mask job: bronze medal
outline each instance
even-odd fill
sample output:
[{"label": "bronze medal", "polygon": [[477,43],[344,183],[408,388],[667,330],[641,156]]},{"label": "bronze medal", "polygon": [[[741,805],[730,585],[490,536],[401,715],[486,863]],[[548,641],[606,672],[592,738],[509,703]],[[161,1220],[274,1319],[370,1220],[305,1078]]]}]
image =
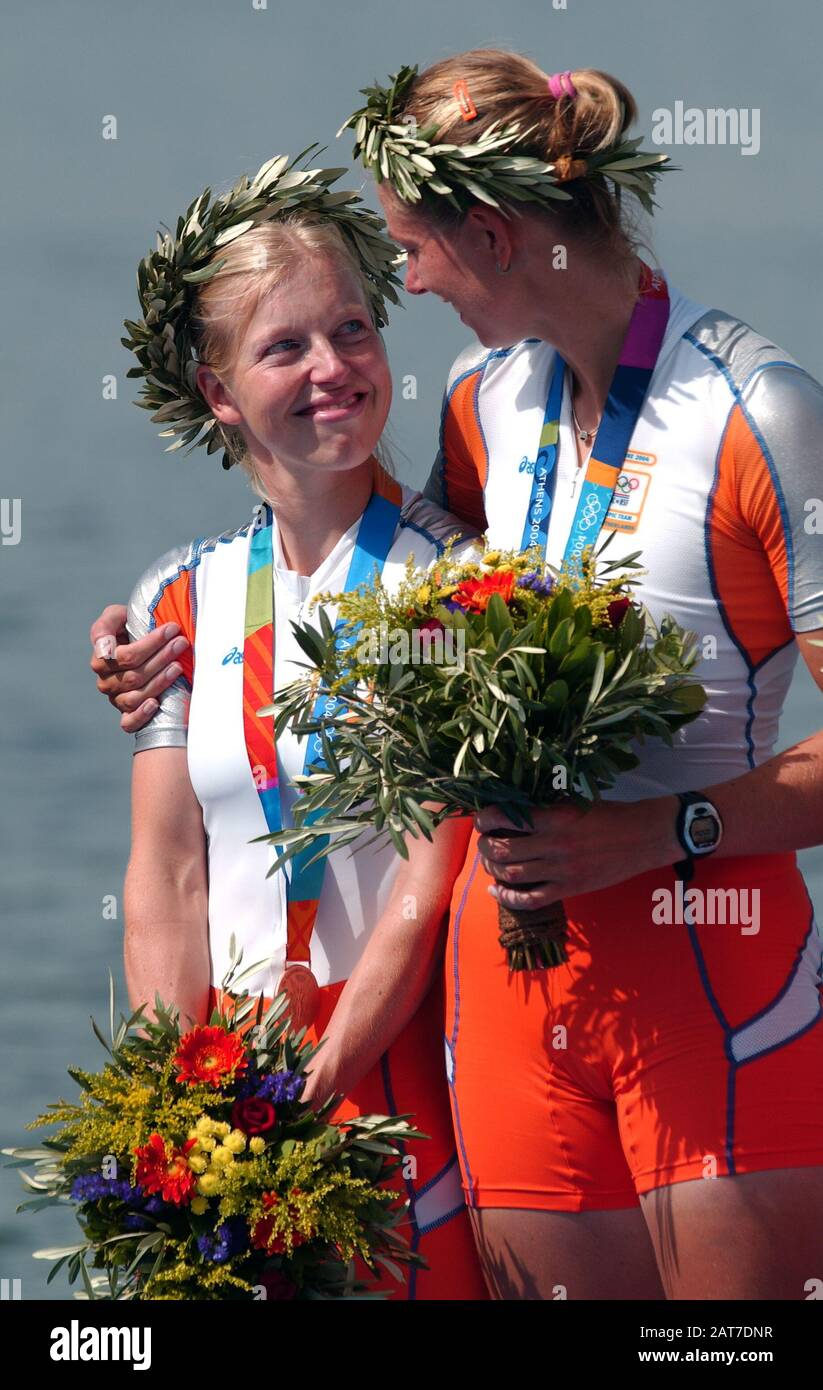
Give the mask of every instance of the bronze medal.
[{"label": "bronze medal", "polygon": [[320,1000],[320,988],[311,970],[307,966],[296,964],[287,966],[277,986],[277,994],[285,993],[288,1000],[288,1011],[293,1030],[298,1030],[311,1025],[316,1017]]}]

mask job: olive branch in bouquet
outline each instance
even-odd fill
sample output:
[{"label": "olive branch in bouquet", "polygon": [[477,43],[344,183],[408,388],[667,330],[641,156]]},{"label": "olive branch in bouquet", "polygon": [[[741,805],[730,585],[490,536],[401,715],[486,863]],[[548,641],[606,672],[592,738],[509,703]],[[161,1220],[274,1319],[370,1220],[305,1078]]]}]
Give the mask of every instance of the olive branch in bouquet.
[{"label": "olive branch in bouquet", "polygon": [[[686,678],[698,657],[694,637],[667,616],[656,626],[647,611],[627,593],[640,551],[613,562],[602,558],[613,532],[596,553],[584,552],[579,573],[552,569],[535,549],[522,552],[487,551],[478,565],[446,555],[426,574],[411,565],[396,595],[390,595],[377,575],[372,586],[334,598],[344,619],[342,642],[322,606],[317,625],[292,625],[307,660],[305,675],[283,689],[263,712],[274,715],[277,737],[288,727],[299,736],[318,735],[324,763],[293,779],[301,794],[294,807],[293,826],[264,838],[279,850],[270,873],[315,847],[314,860],[357,840],[359,848],[388,841],[407,859],[406,834],[429,839],[443,820],[494,806],[504,811],[517,827],[532,827],[530,808],[562,800],[587,806],[640,760],[631,744],[656,735],[671,745],[673,732],[699,715],[706,693]],[[435,621],[464,634],[465,664],[370,664],[357,659],[358,641],[382,622],[408,622]],[[480,614],[444,607],[461,582],[512,572],[517,578],[517,613],[495,592]],[[315,713],[320,687],[333,697],[320,716]],[[605,619],[614,603],[622,609],[619,626]]]}]

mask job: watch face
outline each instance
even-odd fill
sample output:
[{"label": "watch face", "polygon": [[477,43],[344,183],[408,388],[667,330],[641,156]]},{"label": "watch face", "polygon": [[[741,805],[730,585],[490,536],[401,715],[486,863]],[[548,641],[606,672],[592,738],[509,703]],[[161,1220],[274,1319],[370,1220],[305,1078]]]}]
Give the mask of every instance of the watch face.
[{"label": "watch face", "polygon": [[689,827],[689,835],[696,849],[711,847],[718,841],[718,831],[717,824],[713,816],[705,814],[695,816],[692,820]]}]

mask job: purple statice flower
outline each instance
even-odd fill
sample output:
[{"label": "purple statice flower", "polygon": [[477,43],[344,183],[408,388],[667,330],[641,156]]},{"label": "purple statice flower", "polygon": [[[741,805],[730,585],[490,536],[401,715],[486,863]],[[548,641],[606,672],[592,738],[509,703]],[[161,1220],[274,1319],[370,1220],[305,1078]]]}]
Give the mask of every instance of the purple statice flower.
[{"label": "purple statice flower", "polygon": [[139,1212],[131,1211],[124,1216],[123,1223],[124,1227],[129,1230],[150,1230],[154,1229],[154,1223],[145,1215]]},{"label": "purple statice flower", "polygon": [[97,1172],[79,1176],[74,1180],[71,1190],[72,1200],[83,1203],[107,1198],[116,1198],[130,1205],[143,1205],[144,1193],[139,1185],[133,1187],[126,1179],[107,1178]]},{"label": "purple statice flower", "polygon": [[258,1098],[265,1099],[276,1105],[295,1101],[304,1087],[305,1077],[287,1070],[273,1073],[261,1079],[255,1090],[255,1094]]},{"label": "purple statice flower", "polygon": [[203,1257],[217,1263],[225,1262],[235,1254],[240,1254],[248,1248],[248,1232],[245,1221],[242,1217],[230,1217],[220,1225],[213,1236],[208,1234],[201,1235],[197,1241],[198,1249]]},{"label": "purple statice flower", "polygon": [[289,1070],[262,1075],[253,1063],[238,1089],[238,1098],[245,1099],[253,1096],[265,1099],[276,1105],[296,1101],[305,1083],[305,1078]]},{"label": "purple statice flower", "polygon": [[529,589],[540,597],[550,597],[554,586],[554,582],[551,576],[542,576],[539,571],[531,571],[521,576],[517,582],[517,587]]}]

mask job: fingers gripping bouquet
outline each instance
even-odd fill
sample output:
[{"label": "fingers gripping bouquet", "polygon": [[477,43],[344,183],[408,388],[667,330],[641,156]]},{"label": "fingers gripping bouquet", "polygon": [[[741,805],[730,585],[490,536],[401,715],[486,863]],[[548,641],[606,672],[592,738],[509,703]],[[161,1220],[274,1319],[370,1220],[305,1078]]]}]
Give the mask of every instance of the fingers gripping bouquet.
[{"label": "fingers gripping bouquet", "polygon": [[262,1000],[239,993],[230,1013],[215,1009],[208,1025],[181,1031],[176,1014],[155,1001],[156,1021],[147,1021],[140,1009],[116,1028],[111,990],[111,1044],[93,1027],[110,1058],[100,1073],[68,1069],[83,1091],[78,1103],[57,1102],[27,1127],[59,1123],[63,1128],[40,1149],[6,1149],[18,1166],[35,1161],[35,1175],[20,1174],[36,1196],[17,1210],[72,1202],[86,1240],[71,1249],[37,1251],[37,1257],[56,1259],[48,1281],[66,1264],[71,1284],[81,1278],[89,1299],[178,1300],[321,1299],[351,1296],[379,1297],[354,1278],[352,1260],[358,1255],[372,1271],[381,1263],[400,1279],[400,1264],[421,1264],[397,1228],[404,1215],[395,1193],[379,1186],[402,1162],[404,1140],[421,1137],[402,1117],[367,1116],[337,1123],[328,1118],[336,1097],[316,1111],[301,1100],[306,1070],[317,1048],[289,1029],[283,994],[263,1013]]},{"label": "fingers gripping bouquet", "polygon": [[[348,594],[317,598],[338,605],[337,629],[321,607],[318,627],[295,625],[296,636],[314,669],[281,692],[267,712],[275,715],[278,736],[287,724],[299,735],[315,735],[323,755],[297,783],[302,792],[294,808],[294,827],[265,838],[281,850],[274,870],[314,848],[316,858],[358,838],[368,826],[375,832],[365,844],[389,839],[406,858],[405,832],[429,839],[441,820],[500,807],[520,830],[532,827],[531,809],[569,801],[586,808],[639,760],[634,744],[656,735],[671,745],[673,732],[697,717],[706,699],[703,688],[686,677],[697,659],[695,638],[667,616],[658,629],[628,584],[640,551],[611,564],[602,558],[611,535],[596,553],[585,550],[578,565],[558,571],[546,565],[538,549],[516,552],[485,551],[477,561],[454,556],[450,545],[430,572],[415,570],[410,559],[401,586],[391,595],[379,579]],[[546,909],[513,911],[499,904],[500,939],[513,970],[543,968],[564,962],[567,923],[561,902]]]}]

